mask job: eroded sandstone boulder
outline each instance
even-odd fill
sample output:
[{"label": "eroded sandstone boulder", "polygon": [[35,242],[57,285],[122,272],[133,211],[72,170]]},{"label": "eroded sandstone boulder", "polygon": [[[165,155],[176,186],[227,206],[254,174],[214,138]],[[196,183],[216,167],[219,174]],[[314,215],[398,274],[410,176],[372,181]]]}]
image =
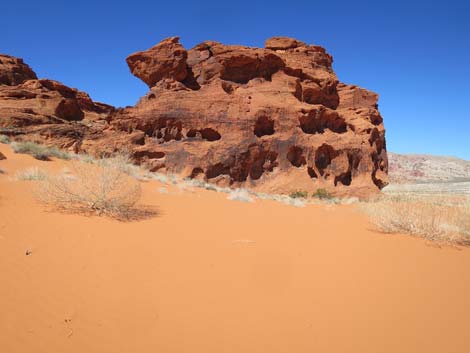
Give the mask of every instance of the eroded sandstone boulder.
[{"label": "eroded sandstone boulder", "polygon": [[272,37],[268,39],[267,39],[265,43],[265,48],[273,50],[282,50],[293,49],[298,47],[305,46],[306,44],[302,42],[292,38],[286,37]]},{"label": "eroded sandstone boulder", "polygon": [[[340,84],[332,68],[332,57],[321,47],[306,44],[292,38],[277,37],[266,40],[266,49],[221,44],[217,42],[204,42],[185,52],[179,44],[177,38],[170,38],[150,49],[128,59],[130,70],[145,81],[137,68],[146,66],[146,78],[152,73],[147,63],[152,61],[149,57],[161,62],[172,61],[173,52],[165,49],[169,42],[178,48],[179,54],[174,64],[165,67],[183,67],[182,60],[186,65],[186,76],[158,75],[160,80],[152,80],[150,91],[133,107],[117,111],[108,121],[114,130],[126,132],[140,131],[145,133],[145,144],[139,148],[137,159],[155,170],[175,173],[224,185],[241,186],[272,192],[289,192],[300,189],[310,191],[323,187],[340,194],[373,192],[387,184],[387,159],[382,118],[377,109],[378,95],[361,88]],[[160,67],[156,67],[155,73],[160,72]]]},{"label": "eroded sandstone boulder", "polygon": [[169,78],[178,81],[183,81],[187,75],[187,66],[186,62],[187,56],[187,52],[179,42],[179,37],[171,37],[161,42],[147,51],[138,52],[128,56],[126,60],[130,68],[132,73],[146,83],[150,87],[154,86],[157,82],[165,78]]}]

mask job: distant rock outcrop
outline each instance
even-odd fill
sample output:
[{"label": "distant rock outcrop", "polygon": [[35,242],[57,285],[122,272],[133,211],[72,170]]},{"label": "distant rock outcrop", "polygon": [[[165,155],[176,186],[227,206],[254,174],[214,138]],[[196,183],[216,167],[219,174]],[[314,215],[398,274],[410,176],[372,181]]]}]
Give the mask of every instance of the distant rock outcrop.
[{"label": "distant rock outcrop", "polygon": [[395,184],[406,183],[441,183],[464,182],[470,182],[470,161],[448,156],[437,156],[421,154],[403,154],[389,153],[390,166],[389,171],[390,181]]},{"label": "distant rock outcrop", "polygon": [[64,148],[74,147],[75,151],[79,152],[79,146],[92,125],[96,125],[97,133],[105,127],[105,119],[115,108],[105,104],[93,102],[87,93],[66,86],[59,82],[47,79],[38,79],[35,73],[20,59],[0,54],[0,133],[16,136],[17,139],[31,140],[43,143],[52,144]]},{"label": "distant rock outcrop", "polygon": [[37,77],[33,70],[26,64],[24,63],[22,59],[7,55],[0,54],[0,85],[17,85],[22,83],[27,80],[32,79],[37,79]]},{"label": "distant rock outcrop", "polygon": [[[268,192],[289,193],[296,190],[314,191],[319,188],[325,188],[339,195],[369,195],[387,184],[388,165],[383,121],[378,109],[376,94],[360,88],[339,83],[332,67],[332,58],[322,47],[311,45],[287,37],[276,37],[266,40],[265,49],[223,44],[211,41],[204,42],[189,50],[184,49],[177,36],[164,40],[150,49],[130,55],[127,60],[131,72],[147,84],[151,90],[133,107],[114,110],[110,107],[92,102],[87,95],[49,80],[31,80],[0,87],[0,126],[11,129],[11,134],[24,139],[34,137],[79,151],[97,154],[123,149],[131,151],[136,162],[156,171],[175,173],[192,178],[200,178],[221,185],[247,187]],[[55,131],[46,138],[36,130],[48,127]]]}]

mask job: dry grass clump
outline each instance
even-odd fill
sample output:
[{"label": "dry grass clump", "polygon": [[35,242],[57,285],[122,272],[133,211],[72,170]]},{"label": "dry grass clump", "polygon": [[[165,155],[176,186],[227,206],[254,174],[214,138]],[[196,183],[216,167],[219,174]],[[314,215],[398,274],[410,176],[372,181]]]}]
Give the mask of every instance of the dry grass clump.
[{"label": "dry grass clump", "polygon": [[450,195],[437,196],[419,195],[396,195],[387,197],[375,202],[367,203],[362,205],[363,210],[368,214],[373,224],[380,230],[387,233],[400,233],[420,236],[432,241],[463,245],[470,245],[470,197]]},{"label": "dry grass clump", "polygon": [[43,171],[40,169],[36,167],[32,167],[23,170],[17,171],[15,174],[15,178],[16,180],[29,181],[39,181],[44,180],[47,178],[47,174]]},{"label": "dry grass clump", "polygon": [[78,161],[71,161],[69,173],[49,177],[39,184],[36,193],[39,200],[55,208],[68,211],[84,213],[91,213],[108,216],[122,220],[135,218],[139,212],[136,205],[141,196],[141,187],[139,182],[127,174],[128,165],[122,158],[97,159],[94,164],[88,164]]},{"label": "dry grass clump", "polygon": [[9,144],[11,142],[8,136],[1,134],[0,135],[0,143],[5,144]]},{"label": "dry grass clump", "polygon": [[254,201],[251,195],[248,190],[242,189],[233,189],[229,194],[227,198],[229,200],[233,200],[243,202],[252,202]]},{"label": "dry grass clump", "polygon": [[26,154],[32,155],[36,159],[45,161],[50,160],[50,157],[55,157],[61,159],[67,160],[71,158],[70,154],[66,152],[62,151],[55,147],[49,147],[32,142],[13,142],[11,145],[15,153]]},{"label": "dry grass clump", "polygon": [[146,170],[140,166],[134,164],[129,152],[125,151],[119,151],[110,157],[105,155],[100,158],[96,158],[90,155],[84,154],[79,154],[75,157],[83,163],[94,164],[100,164],[104,160],[110,161],[115,164],[120,166],[119,168],[126,174],[131,177],[137,180],[142,181],[147,181],[152,179],[151,173]]}]

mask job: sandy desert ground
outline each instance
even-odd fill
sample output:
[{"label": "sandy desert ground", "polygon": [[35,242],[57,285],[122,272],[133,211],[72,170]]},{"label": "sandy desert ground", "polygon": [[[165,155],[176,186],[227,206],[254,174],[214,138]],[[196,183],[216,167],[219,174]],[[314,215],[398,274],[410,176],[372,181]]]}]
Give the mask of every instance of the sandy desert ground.
[{"label": "sandy desert ground", "polygon": [[5,353],[45,352],[96,353],[159,352],[163,353],[204,352],[268,352],[272,353],[323,352],[361,352],[470,353],[468,330],[470,326],[470,248],[438,247],[408,236],[381,234],[373,231],[366,218],[352,205],[311,205],[299,208],[268,200],[245,203],[227,200],[227,195],[201,189],[183,192],[175,187],[168,187],[168,195],[157,191],[162,186],[156,181],[145,182],[143,203],[158,208],[158,216],[137,222],[121,222],[104,218],[50,212],[34,200],[32,193],[34,182],[13,180],[16,171],[35,166],[56,172],[68,163],[63,161],[42,162],[25,155],[14,154],[7,145],[0,145],[0,150],[7,158],[0,165],[7,173],[0,176],[0,352]]}]

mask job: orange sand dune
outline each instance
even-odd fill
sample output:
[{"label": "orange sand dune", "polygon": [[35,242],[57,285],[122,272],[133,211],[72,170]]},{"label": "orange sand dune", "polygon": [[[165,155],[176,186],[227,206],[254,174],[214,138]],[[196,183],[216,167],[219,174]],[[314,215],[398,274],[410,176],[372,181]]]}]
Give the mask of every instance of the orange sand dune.
[{"label": "orange sand dune", "polygon": [[144,183],[145,203],[158,206],[158,217],[138,222],[124,223],[103,218],[51,213],[35,202],[31,192],[33,182],[11,180],[16,170],[32,166],[58,170],[67,162],[39,162],[28,156],[16,155],[4,144],[0,149],[7,157],[0,164],[8,173],[0,177],[0,353],[126,353],[130,352],[193,353],[229,352],[238,353],[357,352],[470,353],[470,249],[438,248],[407,236],[388,236],[373,232],[364,217],[351,206],[310,206],[298,208],[271,201],[248,203],[227,200],[226,195],[204,190],[183,193],[177,188],[169,188],[169,194],[159,194],[157,181]]}]

